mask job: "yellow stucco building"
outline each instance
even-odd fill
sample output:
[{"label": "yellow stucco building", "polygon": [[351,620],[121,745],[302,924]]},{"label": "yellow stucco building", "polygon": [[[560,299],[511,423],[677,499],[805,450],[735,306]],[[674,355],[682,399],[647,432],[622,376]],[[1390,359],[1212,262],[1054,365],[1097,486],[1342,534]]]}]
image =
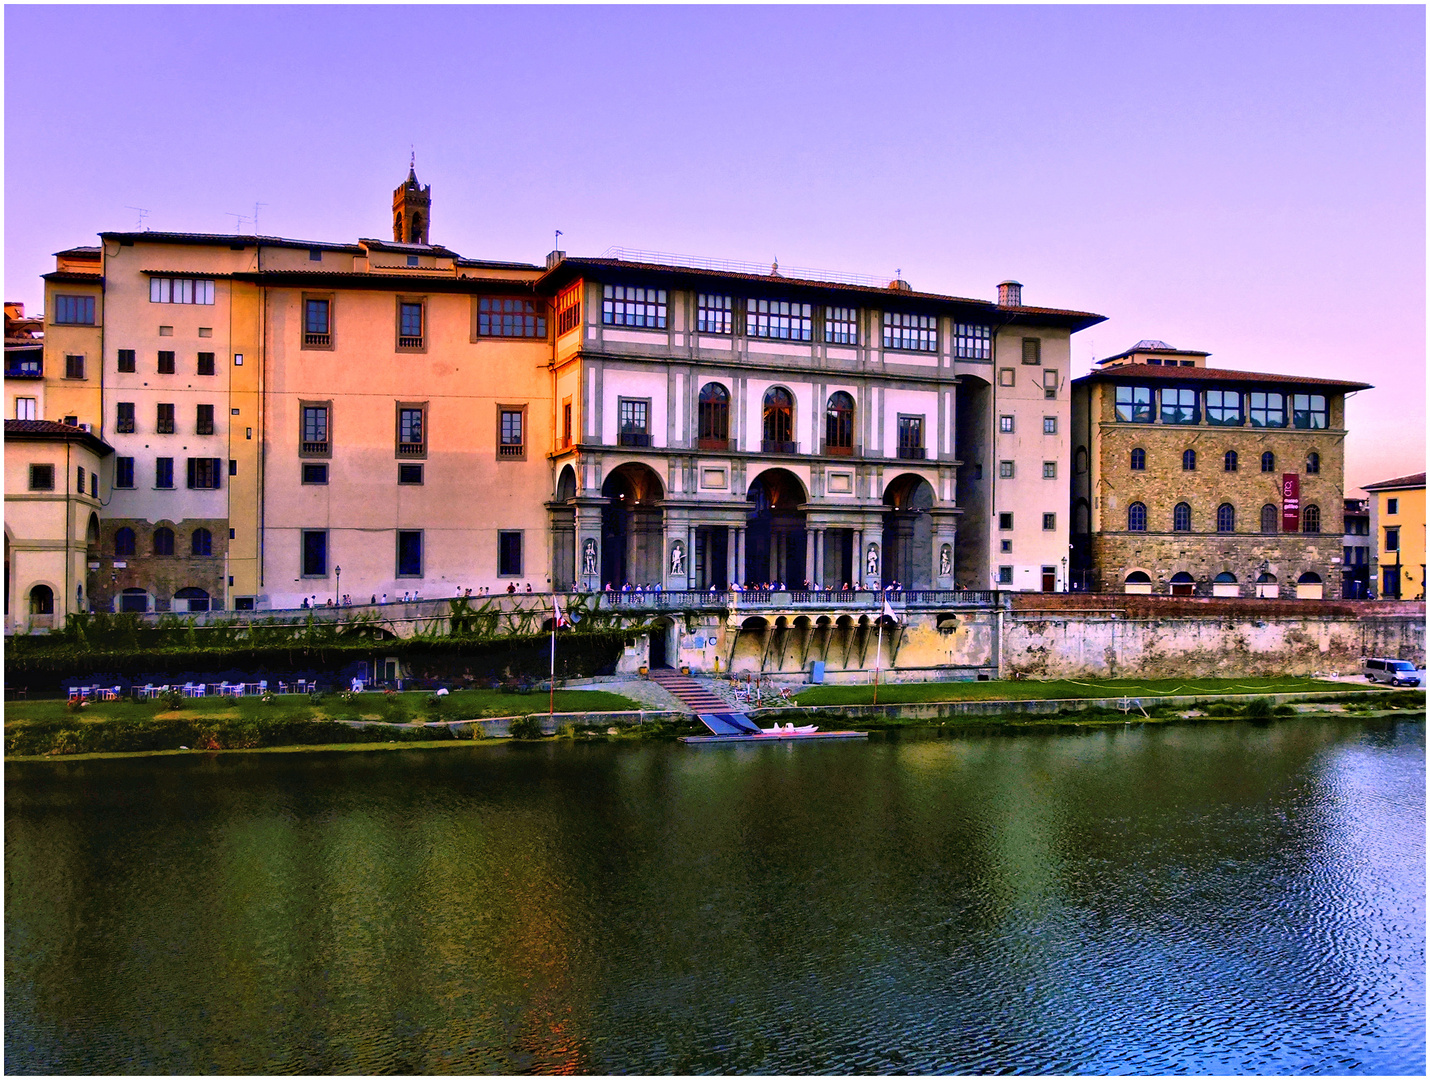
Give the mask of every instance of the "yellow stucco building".
[{"label": "yellow stucco building", "polygon": [[1363,488],[1371,497],[1371,531],[1374,538],[1375,563],[1371,578],[1377,582],[1381,599],[1424,599],[1426,595],[1425,561],[1426,533],[1425,472],[1367,485]]}]

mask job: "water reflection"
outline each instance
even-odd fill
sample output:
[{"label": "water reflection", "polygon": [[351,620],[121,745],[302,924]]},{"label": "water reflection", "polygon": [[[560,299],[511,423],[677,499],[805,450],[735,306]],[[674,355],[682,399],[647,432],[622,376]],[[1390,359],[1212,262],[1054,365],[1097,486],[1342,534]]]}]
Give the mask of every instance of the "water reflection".
[{"label": "water reflection", "polygon": [[1296,723],[1123,730],[1084,736],[940,738],[693,750],[676,746],[481,746],[375,754],[242,755],[6,766],[6,1070],[13,1072],[1167,1072],[1424,1072],[1424,724]]}]

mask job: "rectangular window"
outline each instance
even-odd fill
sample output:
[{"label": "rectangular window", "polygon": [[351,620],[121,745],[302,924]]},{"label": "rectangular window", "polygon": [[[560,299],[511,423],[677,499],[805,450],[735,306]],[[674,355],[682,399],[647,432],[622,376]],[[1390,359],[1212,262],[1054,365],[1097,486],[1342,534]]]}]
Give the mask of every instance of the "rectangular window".
[{"label": "rectangular window", "polygon": [[309,485],[328,485],[328,464],[324,462],[303,462],[301,468],[301,483]]},{"label": "rectangular window", "polygon": [[54,491],[54,466],[50,464],[30,464],[29,469],[29,491]]},{"label": "rectangular window", "polygon": [[82,295],[55,295],[55,311],[53,322],[57,324],[74,325],[95,325],[95,297]]},{"label": "rectangular window", "polygon": [[1042,527],[1044,531],[1055,531],[1057,527],[1056,521],[1057,513],[1044,513],[1042,516]]},{"label": "rectangular window", "polygon": [[401,530],[397,531],[396,577],[422,577],[422,564],[423,532],[414,530]]},{"label": "rectangular window", "polygon": [[522,533],[518,531],[499,531],[498,536],[498,576],[509,577],[517,577],[522,575]]},{"label": "rectangular window", "polygon": [[116,407],[116,433],[135,433],[136,427],[135,402],[117,402]]},{"label": "rectangular window", "polygon": [[214,281],[209,279],[175,278],[153,277],[150,281],[150,303],[194,304],[209,305],[214,304]]},{"label": "rectangular window", "polygon": [[16,397],[15,402],[15,419],[22,420],[37,420],[37,398],[31,397]]},{"label": "rectangular window", "polygon": [[607,325],[654,329],[664,329],[667,324],[667,295],[664,289],[617,285],[605,285],[604,289],[603,310],[603,323]]},{"label": "rectangular window", "polygon": [[122,373],[134,373],[136,370],[136,352],[132,349],[121,349],[117,351],[117,370]]},{"label": "rectangular window", "polygon": [[1043,382],[1044,388],[1044,394],[1046,399],[1056,399],[1058,390],[1058,378],[1056,370],[1045,370]]},{"label": "rectangular window", "polygon": [[1399,539],[1400,528],[1398,527],[1387,527],[1385,530],[1385,541],[1384,550],[1387,552],[1397,552],[1400,550]]},{"label": "rectangular window", "polygon": [[398,303],[398,348],[419,349],[423,347],[424,329],[424,303],[419,300],[405,300]]},{"label": "rectangular window", "polygon": [[1043,479],[1056,479],[1057,475],[1057,463],[1054,461],[1045,461],[1043,464]]},{"label": "rectangular window", "polygon": [[215,374],[215,354],[212,352],[199,352],[197,355],[197,363],[196,374],[202,376],[211,376]]},{"label": "rectangular window", "polygon": [[1014,527],[1014,516],[1012,512],[1000,512],[998,516],[998,528],[1001,530],[1012,530]]},{"label": "rectangular window", "polygon": [[547,335],[547,319],[544,305],[537,300],[518,297],[495,297],[483,296],[477,298],[477,336],[537,339],[545,339]]},{"label": "rectangular window", "polygon": [[314,530],[301,532],[301,575],[308,577],[327,577],[328,535],[326,531]]},{"label": "rectangular window", "polygon": [[1000,415],[999,420],[999,433],[1010,434],[1014,432],[1014,417],[1011,415]]},{"label": "rectangular window", "polygon": [[749,337],[758,338],[809,342],[812,338],[812,305],[807,303],[762,299],[747,299],[746,304],[746,330]]},{"label": "rectangular window", "polygon": [[157,354],[157,372],[160,374],[175,374],[175,353],[172,351],[159,351]]},{"label": "rectangular window", "polygon": [[1297,429],[1325,429],[1328,425],[1327,397],[1319,394],[1293,394],[1292,399],[1293,423]]},{"label": "rectangular window", "polygon": [[172,434],[175,430],[175,406],[170,403],[159,403],[156,407],[156,423],[155,432],[165,434]]},{"label": "rectangular window", "polygon": [[214,406],[210,404],[197,404],[196,408],[195,433],[199,435],[214,435]]},{"label": "rectangular window", "polygon": [[398,463],[398,485],[423,485],[424,466],[420,463]]},{"label": "rectangular window", "polygon": [[238,463],[236,459],[229,459],[228,466],[228,475],[231,477],[237,476],[238,470]]},{"label": "rectangular window", "polygon": [[1252,427],[1287,427],[1285,395],[1279,392],[1250,392],[1250,418]]},{"label": "rectangular window", "polygon": [[330,298],[312,297],[304,297],[303,347],[327,349],[332,347],[332,302]]},{"label": "rectangular window", "polygon": [[1056,435],[1058,431],[1058,422],[1057,417],[1049,416],[1043,417],[1043,431],[1045,435]]},{"label": "rectangular window", "polygon": [[883,317],[883,348],[888,349],[921,352],[938,352],[937,318],[933,316],[890,312],[884,312]]},{"label": "rectangular window", "polygon": [[187,486],[191,489],[219,489],[221,480],[222,458],[187,458]]},{"label": "rectangular window", "polygon": [[1012,479],[1014,476],[1014,462],[1010,460],[1004,460],[999,462],[999,476],[1003,479]]},{"label": "rectangular window", "polygon": [[1223,426],[1241,426],[1243,422],[1243,406],[1241,391],[1209,390],[1206,393],[1206,404],[1207,422],[1212,425]]},{"label": "rectangular window", "polygon": [[331,446],[330,435],[330,408],[326,405],[302,405],[300,412],[300,453],[307,455],[329,455]]},{"label": "rectangular window", "polygon": [[619,444],[623,446],[633,446],[644,447],[650,445],[649,421],[650,400],[631,399],[621,398],[619,402]]},{"label": "rectangular window", "polygon": [[1134,386],[1116,386],[1115,391],[1115,417],[1120,422],[1148,423],[1153,422],[1152,399],[1152,391],[1150,387]]},{"label": "rectangular window", "polygon": [[1013,545],[1013,541],[1010,539],[1001,539],[999,542],[999,547],[1000,553],[1012,553]]},{"label": "rectangular window", "polygon": [[568,398],[562,405],[562,446],[567,447],[571,445],[573,434],[573,405]]},{"label": "rectangular window", "polygon": [[1161,423],[1168,424],[1189,425],[1198,423],[1197,394],[1195,390],[1183,388],[1164,388],[1161,392]]},{"label": "rectangular window", "polygon": [[1386,513],[1388,516],[1393,515],[1398,515],[1398,498],[1387,498],[1386,503]]},{"label": "rectangular window", "polygon": [[1039,365],[1041,361],[1041,338],[1022,338],[1021,361],[1024,365]]},{"label": "rectangular window", "polygon": [[924,416],[899,415],[897,433],[897,456],[902,459],[922,460],[927,456],[923,436]]},{"label": "rectangular window", "polygon": [[524,408],[500,408],[499,413],[499,433],[498,458],[522,458],[525,454],[524,431]]},{"label": "rectangular window", "polygon": [[397,441],[396,452],[398,457],[408,458],[425,456],[425,448],[426,444],[425,405],[417,404],[399,404],[397,411]]},{"label": "rectangular window", "polygon": [[730,295],[697,294],[697,331],[701,333],[716,334],[730,334],[733,330],[733,299]]},{"label": "rectangular window", "polygon": [[992,356],[991,327],[972,324],[955,323],[954,327],[955,341],[955,353],[955,358],[989,360]]},{"label": "rectangular window", "polygon": [[1012,584],[1013,580],[1013,566],[1000,566],[998,569],[998,582],[1000,585],[1005,584]]},{"label": "rectangular window", "polygon": [[65,356],[66,368],[65,377],[71,379],[85,379],[85,356],[69,354]]},{"label": "rectangular window", "polygon": [[116,457],[115,466],[114,487],[129,489],[134,488],[134,457]]},{"label": "rectangular window", "polygon": [[998,382],[1000,387],[1005,387],[1012,388],[1015,384],[1015,369],[1011,368],[1001,368],[999,372]]},{"label": "rectangular window", "polygon": [[584,283],[578,282],[559,294],[557,302],[558,320],[558,334],[564,334],[580,325],[581,321],[581,291]]},{"label": "rectangular window", "polygon": [[160,457],[155,459],[155,489],[170,489],[174,488],[173,471],[174,458],[170,457]]},{"label": "rectangular window", "polygon": [[827,344],[858,345],[858,309],[849,307],[829,307],[825,309],[824,339]]},{"label": "rectangular window", "polygon": [[309,249],[309,261],[318,262],[322,261],[323,254],[321,249]]}]

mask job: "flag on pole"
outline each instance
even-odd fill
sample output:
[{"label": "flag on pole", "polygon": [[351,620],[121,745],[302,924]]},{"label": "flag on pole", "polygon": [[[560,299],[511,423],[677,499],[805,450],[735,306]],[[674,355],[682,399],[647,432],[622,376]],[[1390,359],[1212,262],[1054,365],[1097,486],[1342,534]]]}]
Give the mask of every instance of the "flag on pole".
[{"label": "flag on pole", "polygon": [[568,628],[571,624],[569,617],[562,611],[559,600],[559,597],[553,596],[553,600],[554,628]]},{"label": "flag on pole", "polygon": [[895,623],[899,622],[898,617],[892,608],[889,598],[886,593],[883,603],[882,615],[888,618]]}]

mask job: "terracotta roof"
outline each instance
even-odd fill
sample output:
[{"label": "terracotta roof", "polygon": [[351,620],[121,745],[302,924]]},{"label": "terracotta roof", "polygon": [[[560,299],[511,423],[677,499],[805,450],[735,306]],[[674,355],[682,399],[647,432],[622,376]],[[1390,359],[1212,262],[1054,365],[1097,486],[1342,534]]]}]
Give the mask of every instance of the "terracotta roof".
[{"label": "terracotta roof", "polygon": [[930,304],[946,308],[957,308],[966,313],[972,309],[994,323],[1020,322],[1030,324],[1041,321],[1065,324],[1076,331],[1105,320],[1105,316],[1076,310],[1025,306],[999,306],[991,301],[907,290],[783,276],[698,268],[667,264],[636,262],[618,259],[567,257],[546,272],[538,284],[555,289],[590,271],[610,270],[650,275],[661,275],[673,279],[718,280],[758,285],[760,293],[781,292],[786,294],[839,293],[878,299],[880,307],[891,310]]},{"label": "terracotta roof", "polygon": [[71,256],[80,257],[91,256],[97,260],[101,255],[102,249],[98,246],[78,246],[53,253],[54,257],[67,256]]},{"label": "terracotta roof", "polygon": [[95,284],[102,285],[105,279],[102,274],[71,271],[55,271],[42,275],[43,280],[56,283]]},{"label": "terracotta roof", "polygon": [[143,268],[139,272],[146,275],[170,277],[180,277],[204,279],[225,279],[233,277],[233,273],[188,269],[165,269]]},{"label": "terracotta roof", "polygon": [[359,255],[363,250],[359,245],[317,241],[300,240],[275,236],[247,234],[214,234],[179,232],[142,231],[138,232],[103,232],[99,234],[102,239],[133,243],[137,242],[206,245],[243,245],[249,247],[257,245],[352,252]]},{"label": "terracotta roof", "polygon": [[1377,490],[1400,489],[1421,488],[1425,487],[1425,481],[1426,473],[1422,472],[1372,484],[1363,485],[1363,489],[1368,491]]},{"label": "terracotta roof", "polygon": [[48,420],[16,420],[6,419],[5,424],[5,440],[32,441],[45,441],[57,439],[83,442],[102,456],[112,453],[114,449],[92,433],[75,426]]},{"label": "terracotta roof", "polygon": [[1330,387],[1348,391],[1370,389],[1372,385],[1359,382],[1326,379],[1280,373],[1266,373],[1202,367],[1167,367],[1147,365],[1120,365],[1099,369],[1075,379],[1073,383],[1133,379],[1177,382],[1198,381],[1232,383],[1269,383],[1291,385],[1312,385]]}]

